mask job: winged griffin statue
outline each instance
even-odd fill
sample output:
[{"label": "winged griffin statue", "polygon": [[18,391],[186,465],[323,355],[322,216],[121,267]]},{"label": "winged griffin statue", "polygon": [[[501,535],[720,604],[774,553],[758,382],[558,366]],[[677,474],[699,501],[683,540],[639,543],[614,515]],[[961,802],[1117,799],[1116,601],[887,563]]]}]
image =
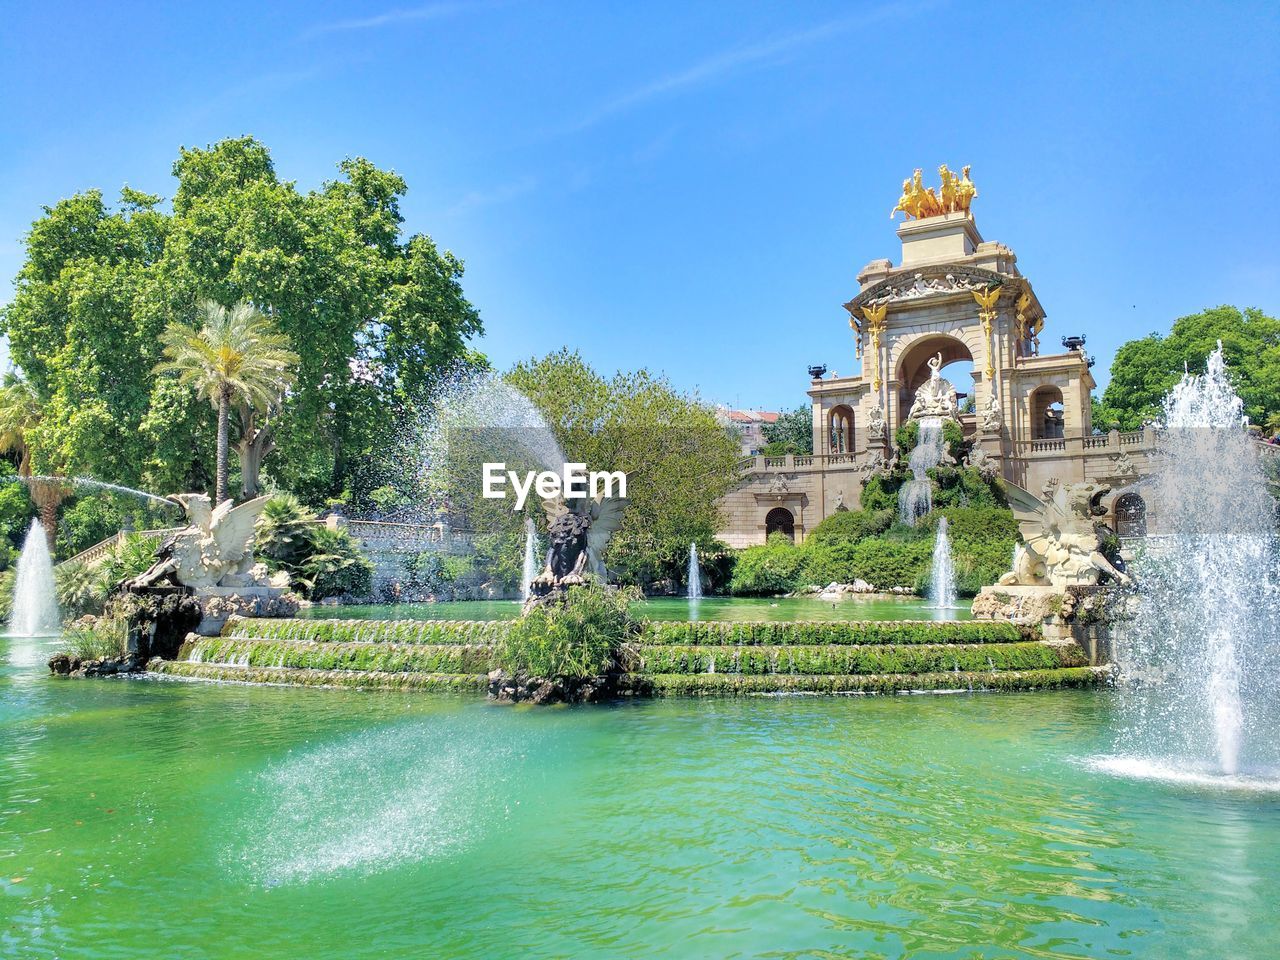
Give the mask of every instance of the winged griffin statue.
[{"label": "winged griffin statue", "polygon": [[1054,479],[1046,487],[1044,501],[1011,482],[1004,484],[1009,503],[1025,542],[1012,571],[999,579],[1001,585],[1050,585],[1059,589],[1074,585],[1096,584],[1105,575],[1121,583],[1131,583],[1130,577],[1116,567],[1102,553],[1102,538],[1095,521],[1095,505],[1111,488],[1090,482],[1061,485]]},{"label": "winged griffin statue", "polygon": [[208,495],[181,494],[170,497],[186,510],[190,524],[171,536],[157,551],[155,564],[128,584],[133,589],[169,584],[191,587],[246,586],[252,582],[253,544],[256,521],[268,498],[260,497],[237,506],[229,499],[214,507]]},{"label": "winged griffin statue", "polygon": [[584,583],[588,574],[604,581],[608,576],[602,556],[609,540],[620,527],[626,500],[620,497],[596,497],[575,499],[570,502],[559,496],[542,500],[548,522],[549,546],[543,571],[531,581],[529,604],[535,603],[556,591]]}]

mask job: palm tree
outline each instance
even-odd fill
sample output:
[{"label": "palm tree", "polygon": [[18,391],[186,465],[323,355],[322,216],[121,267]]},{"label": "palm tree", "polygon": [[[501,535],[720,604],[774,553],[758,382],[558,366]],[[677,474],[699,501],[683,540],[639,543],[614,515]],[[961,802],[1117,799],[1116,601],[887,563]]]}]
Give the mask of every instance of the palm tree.
[{"label": "palm tree", "polygon": [[65,483],[46,477],[33,477],[32,464],[33,447],[30,441],[30,432],[41,423],[43,416],[42,405],[31,383],[9,372],[0,386],[0,454],[13,454],[18,457],[18,475],[26,482],[31,497],[39,512],[41,523],[51,550],[54,546],[58,505],[70,494],[70,487]]},{"label": "palm tree", "polygon": [[228,496],[229,417],[234,402],[265,413],[271,409],[294,380],[293,369],[300,359],[291,349],[287,336],[277,331],[271,320],[252,305],[242,302],[228,308],[206,299],[197,307],[201,325],[198,329],[181,323],[170,324],[160,336],[166,360],[154,367],[157,373],[174,372],[182,383],[190,385],[218,411],[215,503],[221,503]]},{"label": "palm tree", "polygon": [[40,423],[42,415],[39,399],[29,382],[9,373],[0,387],[0,453],[15,454],[18,458],[18,470],[20,477],[29,478],[32,474],[31,466],[32,448],[27,441],[29,431]]}]

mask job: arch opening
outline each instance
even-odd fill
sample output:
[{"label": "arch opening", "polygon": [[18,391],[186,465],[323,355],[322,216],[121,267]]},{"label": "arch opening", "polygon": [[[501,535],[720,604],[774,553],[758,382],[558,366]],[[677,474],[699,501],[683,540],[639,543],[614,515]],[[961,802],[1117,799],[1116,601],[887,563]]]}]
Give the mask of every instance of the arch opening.
[{"label": "arch opening", "polygon": [[829,452],[833,454],[849,454],[854,452],[854,415],[852,409],[847,405],[842,404],[833,408],[830,412],[828,420]]},{"label": "arch opening", "polygon": [[1139,494],[1131,492],[1123,494],[1117,498],[1114,507],[1116,522],[1116,532],[1121,537],[1128,538],[1132,537],[1138,538],[1146,536],[1146,507],[1145,502]]},{"label": "arch opening", "polygon": [[795,537],[795,529],[794,516],[789,509],[781,507],[775,507],[766,514],[765,525],[766,539],[776,533],[781,533],[794,543]]},{"label": "arch opening", "polygon": [[1061,389],[1055,386],[1041,386],[1032,393],[1030,406],[1031,412],[1032,440],[1050,439],[1062,439],[1065,434],[1063,395]]}]

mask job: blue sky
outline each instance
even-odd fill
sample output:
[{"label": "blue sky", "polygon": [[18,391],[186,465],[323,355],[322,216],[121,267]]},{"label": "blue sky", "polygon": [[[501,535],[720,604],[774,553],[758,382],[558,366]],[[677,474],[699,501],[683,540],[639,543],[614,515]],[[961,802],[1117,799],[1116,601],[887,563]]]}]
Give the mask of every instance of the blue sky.
[{"label": "blue sky", "polygon": [[973,209],[983,236],[1012,245],[1048,312],[1046,348],[1066,333],[1085,333],[1102,381],[1116,345],[1207,306],[1230,303],[1280,312],[1280,149],[1280,4],[657,3],[391,2],[384,3],[4,4],[0,57],[0,300],[21,263],[21,237],[43,205],[95,185],[114,197],[122,184],[170,196],[177,148],[250,133],[271,147],[279,174],[308,188],[331,176],[342,157],[360,154],[407,177],[406,229],[429,234],[467,261],[465,287],[487,326],[480,346],[500,367],[568,343],[604,372],[646,365],[713,399],[741,406],[792,407],[805,402],[806,365],[820,361],[845,374],[856,370],[843,302],[856,292],[855,274],[869,259],[900,255],[888,212],[912,168],[971,164],[980,193]]}]

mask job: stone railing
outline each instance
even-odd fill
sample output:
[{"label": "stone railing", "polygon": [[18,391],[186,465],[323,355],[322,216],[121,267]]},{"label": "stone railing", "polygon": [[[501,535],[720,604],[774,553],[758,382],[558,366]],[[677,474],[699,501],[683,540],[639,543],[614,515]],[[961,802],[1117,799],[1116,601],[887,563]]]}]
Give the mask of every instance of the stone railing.
[{"label": "stone railing", "polygon": [[[332,516],[313,522],[337,529],[343,529],[360,542],[365,553],[403,554],[428,549],[436,549],[443,553],[463,555],[475,552],[475,535],[468,531],[455,531],[442,524],[416,524],[374,521],[347,520],[341,517]],[[82,563],[89,564],[98,562],[131,532],[123,530],[58,564]],[[158,529],[135,531],[140,535],[162,539],[182,529],[182,526]]]},{"label": "stone railing", "polygon": [[1156,444],[1156,432],[1152,426],[1141,431],[1127,432],[1111,431],[1107,434],[1059,438],[1039,439],[1022,442],[1016,445],[1015,455],[1028,456],[1102,452],[1117,453],[1127,449],[1135,453],[1141,450],[1152,449]]},{"label": "stone railing", "polygon": [[401,553],[407,548],[427,549],[437,548],[444,553],[467,554],[474,552],[475,533],[467,531],[454,530],[443,524],[419,524],[379,521],[348,520],[338,516],[330,516],[321,522],[334,529],[343,529],[359,541],[366,550],[388,550]]},{"label": "stone railing", "polygon": [[76,563],[92,564],[100,560],[126,537],[132,533],[139,535],[162,539],[178,531],[182,527],[173,527],[138,531],[127,531],[121,530],[112,536],[61,562],[57,565]]},{"label": "stone railing", "polygon": [[817,454],[787,455],[783,457],[766,457],[762,455],[744,458],[738,462],[737,469],[740,474],[748,474],[764,472],[784,472],[796,470],[820,470],[827,467],[852,466],[856,464],[855,454]]}]

